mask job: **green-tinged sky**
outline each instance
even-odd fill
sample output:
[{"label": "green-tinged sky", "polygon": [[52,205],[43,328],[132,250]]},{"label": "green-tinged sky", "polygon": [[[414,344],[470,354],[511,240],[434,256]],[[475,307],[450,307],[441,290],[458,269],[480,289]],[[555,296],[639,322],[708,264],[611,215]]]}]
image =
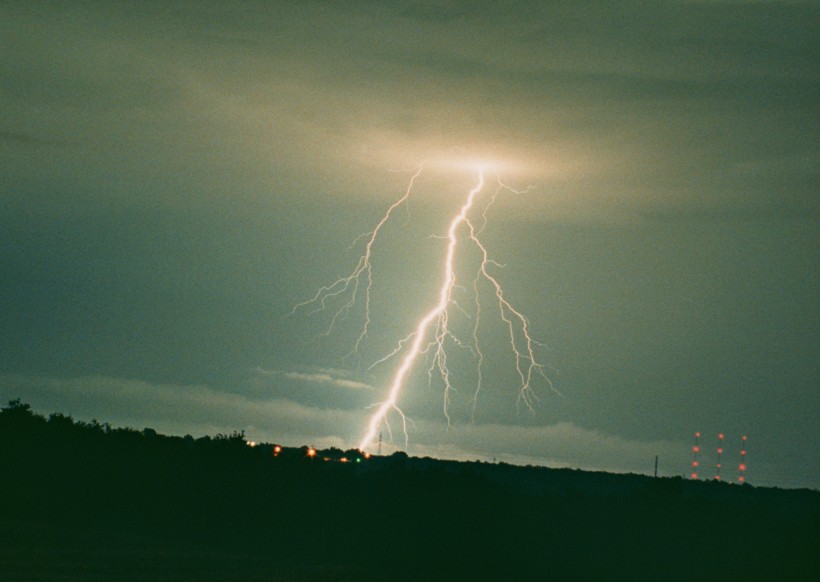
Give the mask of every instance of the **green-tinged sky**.
[{"label": "green-tinged sky", "polygon": [[[469,347],[476,315],[471,291],[480,256],[461,227],[450,322],[456,339],[447,340],[452,386],[447,430],[442,381],[436,372],[428,383],[434,348],[422,354],[397,402],[408,417],[409,454],[651,473],[657,454],[662,475],[689,475],[694,432],[702,432],[701,476],[713,477],[718,432],[725,433],[723,477],[736,479],[741,435],[748,435],[748,481],[764,485],[820,487],[820,138],[820,5],[816,2],[757,1],[525,2],[46,2],[0,1],[0,399],[22,398],[40,411],[193,435],[243,429],[251,439],[354,448],[365,433],[372,403],[383,401],[402,354],[376,366],[438,301],[449,222],[477,180],[475,160],[495,164],[472,216],[511,304],[525,314],[549,383],[536,378],[534,413],[521,406],[509,331],[487,286],[481,289],[481,390],[473,413],[479,359]],[[371,324],[357,354],[349,356],[362,329],[364,295],[329,328],[345,297],[331,297],[324,312],[292,308],[356,267],[370,232],[424,164],[407,201],[390,216],[372,247]],[[385,453],[406,446],[396,413],[383,428]]]}]

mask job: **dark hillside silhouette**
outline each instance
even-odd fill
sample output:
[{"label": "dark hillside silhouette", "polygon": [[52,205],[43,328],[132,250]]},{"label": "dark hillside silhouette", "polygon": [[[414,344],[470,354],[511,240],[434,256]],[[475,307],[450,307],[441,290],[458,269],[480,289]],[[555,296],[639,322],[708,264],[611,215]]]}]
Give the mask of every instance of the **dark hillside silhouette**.
[{"label": "dark hillside silhouette", "polygon": [[164,436],[150,429],[113,428],[106,423],[77,421],[57,413],[42,418],[17,399],[0,411],[0,580],[546,580],[599,579],[820,580],[820,493],[662,478],[412,458],[404,454],[366,458],[357,451],[316,451],[265,444],[250,446],[241,432],[202,438]]}]

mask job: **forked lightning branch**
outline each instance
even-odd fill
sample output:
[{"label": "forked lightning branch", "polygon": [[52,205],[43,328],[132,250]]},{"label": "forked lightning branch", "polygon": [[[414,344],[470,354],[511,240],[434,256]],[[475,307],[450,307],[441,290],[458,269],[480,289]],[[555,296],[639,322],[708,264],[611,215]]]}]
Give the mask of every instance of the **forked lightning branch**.
[{"label": "forked lightning branch", "polygon": [[[510,358],[518,383],[516,397],[518,406],[533,411],[537,396],[535,383],[540,382],[554,390],[537,353],[541,345],[532,337],[528,320],[508,299],[504,289],[494,272],[500,266],[491,257],[480,236],[488,218],[488,211],[498,196],[507,193],[523,193],[504,184],[499,176],[482,166],[473,168],[475,185],[467,192],[457,213],[451,217],[445,238],[446,250],[443,263],[439,265],[441,283],[436,297],[431,297],[430,310],[420,315],[415,328],[396,344],[396,348],[375,363],[397,360],[398,364],[383,398],[375,404],[358,448],[364,452],[371,446],[383,425],[389,426],[389,415],[396,415],[401,422],[406,443],[408,438],[407,418],[400,406],[400,400],[411,373],[423,359],[427,361],[428,373],[439,375],[443,384],[443,413],[450,424],[450,398],[455,386],[448,364],[448,345],[468,346],[476,356],[477,378],[471,401],[474,414],[482,386],[482,377],[485,360],[479,337],[479,324],[484,317],[495,316],[509,341]],[[332,301],[343,303],[332,315],[326,333],[332,332],[337,321],[360,301],[363,305],[364,319],[361,331],[352,343],[355,353],[367,336],[371,321],[371,295],[374,290],[373,252],[383,228],[397,210],[408,201],[423,171],[423,166],[413,174],[403,195],[389,206],[373,230],[358,238],[366,240],[363,253],[350,273],[319,289],[312,298],[295,306],[292,312],[312,308],[310,313],[325,312]],[[474,303],[470,337],[457,337],[453,328],[453,318],[464,311],[453,296],[457,286],[471,290]],[[472,281],[459,281],[457,274],[465,272],[463,266],[457,269],[460,247],[472,245],[478,256]],[[493,299],[492,309],[482,310],[480,289],[482,285],[489,288]]]}]

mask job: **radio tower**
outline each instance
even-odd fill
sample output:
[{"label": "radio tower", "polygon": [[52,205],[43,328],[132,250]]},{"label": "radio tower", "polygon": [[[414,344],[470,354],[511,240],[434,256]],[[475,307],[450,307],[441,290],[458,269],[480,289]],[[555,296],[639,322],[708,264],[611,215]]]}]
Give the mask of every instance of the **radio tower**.
[{"label": "radio tower", "polygon": [[745,448],[746,446],[747,436],[743,435],[741,438],[742,442],[741,444],[740,457],[739,471],[738,482],[743,485],[745,482],[746,460],[745,462],[746,452]]},{"label": "radio tower", "polygon": [[695,443],[692,448],[693,454],[692,468],[691,479],[698,480],[698,475],[697,471],[699,466],[698,455],[700,451],[699,441],[700,437],[700,432],[695,432]]},{"label": "radio tower", "polygon": [[723,446],[724,434],[719,432],[718,437],[717,458],[716,469],[716,473],[715,480],[720,481],[721,479],[721,460],[723,452]]}]

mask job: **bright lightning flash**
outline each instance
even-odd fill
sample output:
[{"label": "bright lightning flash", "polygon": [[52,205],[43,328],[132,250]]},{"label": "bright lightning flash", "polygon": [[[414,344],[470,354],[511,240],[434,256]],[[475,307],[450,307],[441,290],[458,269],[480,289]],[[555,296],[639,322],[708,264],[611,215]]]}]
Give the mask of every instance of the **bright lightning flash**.
[{"label": "bright lightning flash", "polygon": [[[478,340],[478,328],[481,311],[478,285],[482,280],[489,284],[495,295],[500,317],[507,327],[518,380],[518,404],[531,411],[537,398],[532,386],[537,375],[553,387],[536,355],[537,342],[531,337],[527,318],[509,302],[499,281],[490,272],[492,266],[500,266],[491,259],[479,236],[487,220],[487,211],[501,190],[520,193],[505,184],[496,176],[498,185],[494,194],[488,198],[480,215],[482,223],[478,229],[471,218],[477,199],[485,187],[486,163],[476,168],[477,180],[459,211],[451,220],[447,232],[447,250],[443,268],[443,281],[438,293],[438,301],[421,319],[413,332],[401,341],[393,351],[372,365],[378,364],[401,354],[401,362],[393,377],[386,399],[376,404],[358,448],[363,451],[369,448],[383,424],[387,424],[389,412],[393,411],[400,416],[407,441],[407,418],[398,405],[400,395],[408,377],[421,355],[432,354],[432,364],[427,372],[431,376],[436,370],[444,383],[444,414],[450,424],[449,408],[450,396],[453,389],[447,364],[446,340],[453,340],[459,345],[464,345],[452,332],[450,326],[450,307],[460,308],[453,296],[457,280],[455,264],[460,232],[466,231],[466,240],[475,246],[481,258],[473,285],[476,309],[470,346],[478,360],[478,381],[472,400],[474,413],[481,385],[481,376],[484,359]],[[382,228],[396,210],[410,198],[415,180],[422,174],[423,166],[413,175],[403,196],[390,206],[372,231],[359,238],[367,238],[364,252],[352,273],[320,289],[311,299],[295,306],[293,312],[310,304],[316,307],[311,313],[326,310],[328,301],[337,296],[345,296],[349,299],[335,313],[325,334],[330,333],[338,320],[353,308],[363,286],[364,324],[351,353],[356,353],[367,334],[370,323],[370,295],[373,282],[371,258],[373,246]]]}]

